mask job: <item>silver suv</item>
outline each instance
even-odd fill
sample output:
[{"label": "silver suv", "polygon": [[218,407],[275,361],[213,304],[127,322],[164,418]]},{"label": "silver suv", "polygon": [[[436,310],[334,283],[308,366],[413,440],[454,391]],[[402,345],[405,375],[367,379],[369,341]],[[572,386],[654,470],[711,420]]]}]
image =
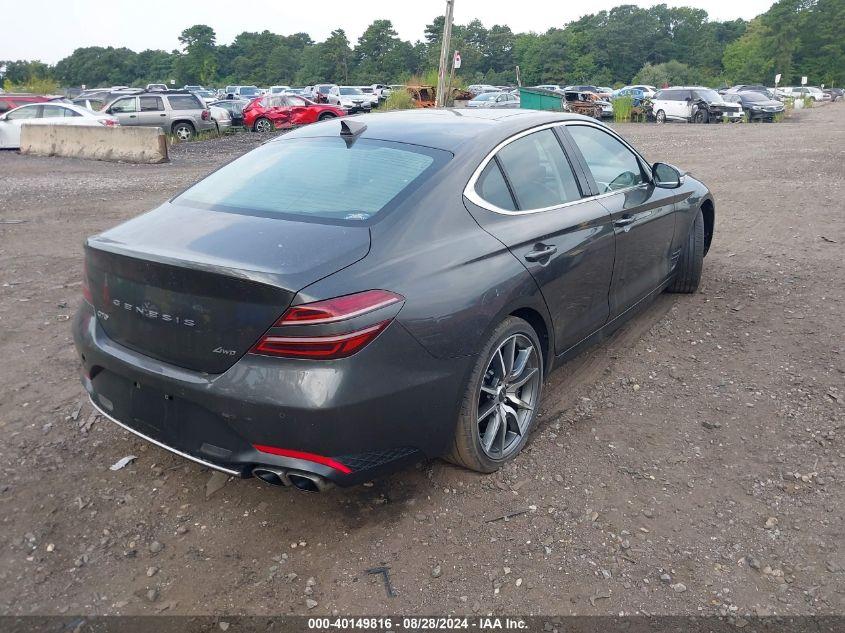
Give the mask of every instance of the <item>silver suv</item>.
[{"label": "silver suv", "polygon": [[113,100],[103,111],[114,116],[119,120],[121,126],[151,126],[160,127],[167,133],[171,133],[182,141],[191,139],[197,132],[217,129],[209,111],[197,96],[185,91],[169,91],[165,93],[143,93],[136,95],[120,97]]}]

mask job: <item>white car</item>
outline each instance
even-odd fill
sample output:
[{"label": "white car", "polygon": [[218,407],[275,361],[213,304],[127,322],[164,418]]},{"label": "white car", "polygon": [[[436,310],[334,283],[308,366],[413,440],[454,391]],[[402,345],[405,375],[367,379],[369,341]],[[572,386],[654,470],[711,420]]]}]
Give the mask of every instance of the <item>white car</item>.
[{"label": "white car", "polygon": [[806,86],[801,86],[797,87],[784,87],[777,90],[780,95],[795,98],[807,98],[818,102],[831,100],[830,95],[825,93],[818,87]]},{"label": "white car", "polygon": [[661,123],[674,120],[695,123],[706,123],[725,119],[729,121],[738,121],[743,119],[743,108],[738,104],[725,102],[721,95],[712,89],[700,86],[676,86],[659,90],[652,99],[652,107],[656,122]]},{"label": "white car", "polygon": [[500,90],[494,86],[485,84],[477,84],[468,86],[467,90],[474,95],[491,92],[500,92]]},{"label": "white car", "polygon": [[110,127],[120,126],[117,118],[103,113],[95,112],[84,107],[69,103],[61,102],[47,102],[24,105],[8,111],[0,117],[0,148],[20,148],[21,127],[24,123],[31,124],[90,126],[96,126],[100,125]]},{"label": "white car", "polygon": [[217,127],[218,136],[222,132],[229,130],[232,126],[232,120],[231,113],[223,107],[212,105],[208,107],[211,117],[214,121]]},{"label": "white car", "polygon": [[328,96],[329,103],[334,103],[347,110],[349,114],[354,114],[360,112],[370,113],[372,106],[371,96],[364,93],[360,88],[353,86],[340,86],[334,85],[330,90]]},{"label": "white car", "polygon": [[379,105],[380,99],[378,94],[375,89],[371,86],[358,86],[362,93],[368,97],[369,97],[371,103],[371,107],[375,108]]},{"label": "white car", "polygon": [[286,93],[291,90],[291,86],[281,85],[277,85],[275,86],[271,86],[268,93],[272,96],[278,95]]}]

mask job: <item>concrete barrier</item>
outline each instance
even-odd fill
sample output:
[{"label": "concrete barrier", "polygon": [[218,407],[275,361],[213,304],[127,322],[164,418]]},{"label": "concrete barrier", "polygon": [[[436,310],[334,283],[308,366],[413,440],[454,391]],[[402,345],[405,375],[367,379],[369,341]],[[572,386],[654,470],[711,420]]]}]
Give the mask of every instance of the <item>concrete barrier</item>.
[{"label": "concrete barrier", "polygon": [[47,156],[74,157],[108,161],[120,161],[136,163],[159,163],[168,161],[168,149],[167,138],[160,127],[119,127],[32,124],[27,123],[21,127],[20,153]]}]

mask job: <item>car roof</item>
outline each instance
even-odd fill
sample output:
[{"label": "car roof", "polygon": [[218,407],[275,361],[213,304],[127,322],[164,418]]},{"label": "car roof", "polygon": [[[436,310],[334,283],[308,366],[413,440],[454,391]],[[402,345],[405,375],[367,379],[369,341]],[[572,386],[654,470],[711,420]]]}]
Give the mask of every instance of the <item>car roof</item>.
[{"label": "car roof", "polygon": [[[466,146],[487,145],[481,142],[485,136],[497,142],[519,131],[547,123],[566,120],[595,120],[576,114],[514,109],[509,110],[452,108],[436,109],[421,108],[355,116],[346,120],[367,125],[360,137],[413,144],[446,150],[455,153]],[[278,138],[280,139],[324,137],[339,135],[340,129],[337,119],[300,128]]]}]

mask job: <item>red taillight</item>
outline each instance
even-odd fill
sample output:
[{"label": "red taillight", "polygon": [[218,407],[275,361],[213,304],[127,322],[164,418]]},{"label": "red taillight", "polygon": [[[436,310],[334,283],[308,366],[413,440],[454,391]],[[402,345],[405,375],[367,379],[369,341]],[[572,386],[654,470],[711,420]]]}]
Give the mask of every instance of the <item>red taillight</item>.
[{"label": "red taillight", "polygon": [[303,337],[265,335],[252,349],[251,353],[283,357],[327,360],[345,358],[357,352],[377,337],[389,324],[390,319],[360,330],[338,335],[325,336]]},{"label": "red taillight", "polygon": [[291,307],[275,322],[273,327],[296,326],[308,326],[307,330],[314,331],[311,335],[292,335],[266,334],[251,348],[252,353],[280,357],[323,360],[346,358],[356,353],[371,342],[388,327],[396,312],[384,320],[342,333],[322,333],[322,328],[316,326],[346,321],[403,302],[404,296],[383,290],[370,290],[358,293]]},{"label": "red taillight", "polygon": [[382,290],[371,290],[326,300],[290,307],[274,326],[298,324],[311,324],[330,323],[348,319],[403,301],[404,297],[395,293]]},{"label": "red taillight", "polygon": [[93,297],[90,289],[90,285],[88,275],[87,263],[86,261],[83,268],[82,283],[82,293],[84,300],[88,303],[93,306]]},{"label": "red taillight", "polygon": [[203,110],[201,116],[201,117],[203,121],[207,121],[209,119],[210,115],[210,111],[208,110]]},{"label": "red taillight", "polygon": [[100,119],[99,122],[103,125],[109,127],[114,127],[119,125],[118,121],[114,119]]},{"label": "red taillight", "polygon": [[327,466],[342,473],[347,474],[351,473],[352,469],[345,465],[331,458],[311,453],[263,445],[252,445],[257,451],[280,456],[309,461]]}]

